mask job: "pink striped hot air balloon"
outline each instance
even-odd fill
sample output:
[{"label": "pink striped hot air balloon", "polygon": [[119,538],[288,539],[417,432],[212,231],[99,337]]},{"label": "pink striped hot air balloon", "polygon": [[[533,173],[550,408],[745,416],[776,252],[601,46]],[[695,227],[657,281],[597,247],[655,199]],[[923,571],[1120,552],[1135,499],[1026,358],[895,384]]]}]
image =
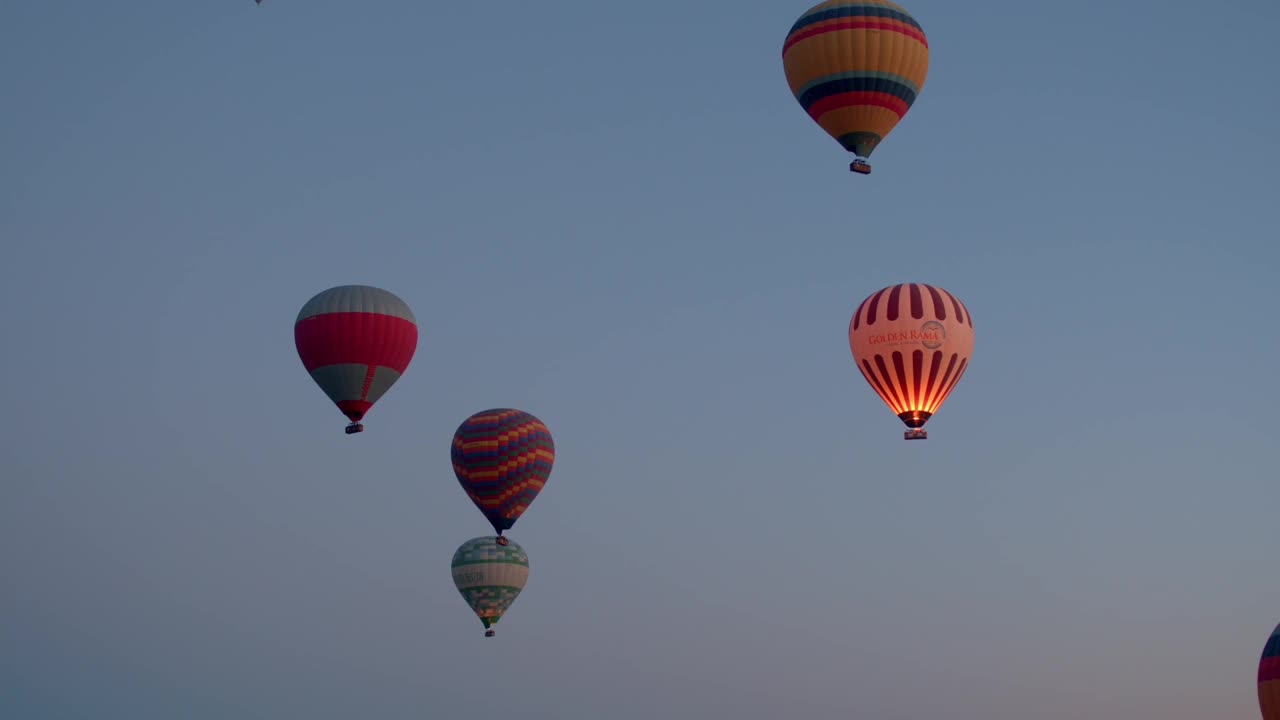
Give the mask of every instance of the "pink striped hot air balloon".
[{"label": "pink striped hot air balloon", "polygon": [[300,358],[313,379],[351,422],[346,429],[347,435],[363,431],[361,420],[371,407],[404,373],[416,350],[418,331],[413,313],[404,301],[388,291],[368,286],[350,285],[335,287],[321,292],[306,303],[298,315],[295,325],[295,343]]},{"label": "pink striped hot air balloon", "polygon": [[974,342],[973,321],[966,307],[952,294],[941,288],[920,283],[906,283],[883,288],[866,298],[857,308],[848,326],[848,339],[855,362],[869,385],[908,428],[904,436],[907,440],[926,439],[925,424],[947,397],[967,369]]}]

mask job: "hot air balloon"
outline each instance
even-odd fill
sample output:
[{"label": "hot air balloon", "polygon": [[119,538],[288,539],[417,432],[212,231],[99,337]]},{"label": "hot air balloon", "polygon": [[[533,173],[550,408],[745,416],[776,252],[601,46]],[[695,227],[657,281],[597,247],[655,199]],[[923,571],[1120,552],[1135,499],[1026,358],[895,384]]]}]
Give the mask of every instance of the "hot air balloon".
[{"label": "hot air balloon", "polygon": [[829,0],[813,6],[795,22],[783,45],[784,72],[793,95],[811,118],[855,157],[850,169],[861,174],[870,174],[869,156],[906,113],[921,91],[928,69],[928,43],[920,24],[905,10],[889,0]]},{"label": "hot air balloon", "polygon": [[539,419],[528,413],[512,409],[491,409],[472,415],[459,426],[453,437],[451,455],[454,472],[463,489],[498,533],[498,542],[505,542],[502,532],[510,528],[533,501],[548,479],[554,460],[554,444],[549,430]]},{"label": "hot air balloon", "polygon": [[362,419],[369,409],[404,373],[416,350],[418,331],[413,313],[404,301],[388,291],[368,286],[351,285],[331,288],[316,295],[302,307],[295,324],[295,343],[300,358],[312,378],[350,420],[345,433],[352,434],[363,431]]},{"label": "hot air balloon", "polygon": [[908,427],[905,439],[926,439],[925,424],[946,398],[966,370],[973,347],[973,327],[971,317],[964,305],[946,290],[924,284],[910,283],[886,287],[872,294],[859,305],[849,324],[848,339],[855,362],[865,378],[879,396]]},{"label": "hot air balloon", "polygon": [[508,540],[501,544],[496,536],[484,536],[471,539],[459,547],[452,558],[451,571],[455,586],[486,628],[485,637],[492,637],[496,634],[492,628],[509,608],[526,584],[529,570],[528,556],[521,546]]},{"label": "hot air balloon", "polygon": [[1280,626],[1277,626],[1264,648],[1259,666],[1258,677],[1258,696],[1263,720],[1280,720]]}]

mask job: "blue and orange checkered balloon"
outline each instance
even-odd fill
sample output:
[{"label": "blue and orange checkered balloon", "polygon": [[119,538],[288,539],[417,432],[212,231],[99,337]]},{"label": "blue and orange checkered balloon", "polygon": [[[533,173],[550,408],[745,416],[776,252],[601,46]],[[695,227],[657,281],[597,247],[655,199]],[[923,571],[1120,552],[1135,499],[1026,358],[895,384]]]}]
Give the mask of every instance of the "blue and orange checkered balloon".
[{"label": "blue and orange checkered balloon", "polygon": [[528,413],[513,409],[492,409],[474,414],[462,423],[454,434],[451,453],[454,471],[463,489],[499,534],[511,527],[532,502],[547,481],[554,461],[554,444],[549,430],[539,419]]}]

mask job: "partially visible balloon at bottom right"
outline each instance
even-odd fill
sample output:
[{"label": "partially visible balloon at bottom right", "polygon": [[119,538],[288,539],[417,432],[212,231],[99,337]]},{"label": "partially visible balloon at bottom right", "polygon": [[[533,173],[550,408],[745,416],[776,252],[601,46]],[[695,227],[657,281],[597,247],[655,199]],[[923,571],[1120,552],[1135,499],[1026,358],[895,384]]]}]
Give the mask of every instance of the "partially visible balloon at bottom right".
[{"label": "partially visible balloon at bottom right", "polygon": [[1275,629],[1264,647],[1258,670],[1258,697],[1263,720],[1280,720],[1280,624]]}]

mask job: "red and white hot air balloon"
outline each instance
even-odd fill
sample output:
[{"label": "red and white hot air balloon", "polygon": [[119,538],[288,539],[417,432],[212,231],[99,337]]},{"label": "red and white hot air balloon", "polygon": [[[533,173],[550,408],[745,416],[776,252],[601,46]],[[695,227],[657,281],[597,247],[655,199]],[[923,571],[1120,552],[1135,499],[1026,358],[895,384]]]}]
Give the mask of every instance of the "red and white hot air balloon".
[{"label": "red and white hot air balloon", "polygon": [[347,435],[363,431],[362,418],[369,409],[404,373],[416,350],[418,331],[413,313],[404,301],[388,291],[368,286],[351,285],[335,287],[321,292],[306,303],[298,315],[294,331],[298,354],[311,377],[349,419]]},{"label": "red and white hot air balloon", "polygon": [[866,298],[855,311],[848,330],[850,348],[858,368],[877,394],[908,427],[905,439],[926,439],[927,434],[923,427],[950,393],[967,368],[973,345],[973,324],[969,312],[957,298],[941,288],[919,283],[906,283],[883,288]]}]

